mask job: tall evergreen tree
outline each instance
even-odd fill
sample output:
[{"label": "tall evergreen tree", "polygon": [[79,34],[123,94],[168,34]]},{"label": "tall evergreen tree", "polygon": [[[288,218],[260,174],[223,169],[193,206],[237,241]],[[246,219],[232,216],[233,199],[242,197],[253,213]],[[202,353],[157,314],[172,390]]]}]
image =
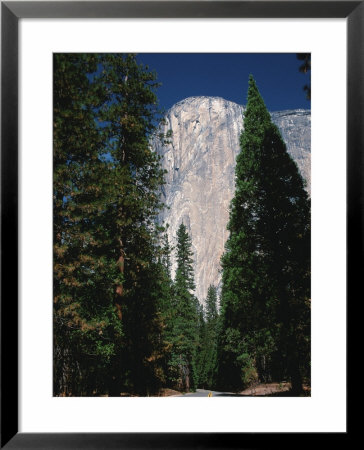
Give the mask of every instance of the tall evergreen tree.
[{"label": "tall evergreen tree", "polygon": [[196,388],[197,380],[196,357],[197,357],[199,314],[199,303],[193,292],[195,288],[194,277],[192,252],[191,247],[191,239],[187,231],[186,226],[182,223],[179,228],[177,234],[177,267],[174,284],[174,294],[173,305],[174,309],[173,324],[173,329],[171,338],[172,348],[171,358],[169,363],[170,367],[170,377],[174,381],[176,386],[186,391]]},{"label": "tall evergreen tree", "polygon": [[244,128],[240,140],[241,151],[237,158],[234,196],[231,205],[228,229],[230,233],[222,260],[223,278],[221,309],[221,331],[219,337],[219,384],[237,389],[258,379],[266,380],[272,377],[289,377],[294,391],[299,392],[302,387],[302,374],[309,358],[310,314],[309,310],[310,288],[310,204],[303,182],[296,165],[289,155],[278,129],[273,123],[252,76],[249,80],[248,97],[244,120]]},{"label": "tall evergreen tree", "polygon": [[[113,237],[117,263],[125,281],[116,285],[114,300],[126,334],[126,344],[122,357],[115,355],[115,372],[121,374],[116,380],[116,388],[123,382],[138,392],[144,394],[149,390],[148,383],[152,378],[150,361],[155,359],[153,346],[158,330],[158,323],[155,319],[158,308],[152,287],[155,281],[155,267],[159,237],[159,231],[154,224],[161,205],[158,192],[163,181],[163,172],[160,166],[158,156],[150,148],[149,139],[156,126],[157,102],[155,90],[158,86],[155,74],[138,64],[134,55],[105,54],[101,56],[103,69],[100,76],[102,83],[106,88],[107,96],[106,107],[99,109],[98,116],[104,126],[103,131],[107,138],[108,146],[106,150],[109,159],[112,200],[108,205],[109,231]],[[123,365],[128,368],[125,372]]]},{"label": "tall evergreen tree", "polygon": [[215,286],[211,285],[210,285],[208,289],[206,300],[206,304],[205,308],[206,312],[206,320],[208,323],[212,323],[216,321],[218,317],[217,300],[217,290]]},{"label": "tall evergreen tree", "polygon": [[93,55],[71,54],[54,54],[54,61],[54,333],[54,392],[58,395],[91,395],[104,390],[111,356],[122,337],[122,327],[114,313],[113,300],[114,292],[113,279],[118,277],[114,257],[106,250],[100,251],[101,246],[105,248],[108,237],[102,231],[102,205],[106,202],[105,193],[106,167],[98,158],[99,149],[104,146],[104,139],[97,128],[93,111],[103,103],[104,97],[97,83],[91,81],[87,75],[97,70],[97,57]]},{"label": "tall evergreen tree", "polygon": [[199,371],[199,383],[203,388],[214,389],[216,384],[217,356],[217,339],[218,321],[217,298],[217,288],[211,284],[208,289],[205,305],[205,316],[204,325],[202,328],[202,334],[200,338]]},{"label": "tall evergreen tree", "polygon": [[169,387],[173,384],[173,380],[170,379],[169,363],[172,357],[172,350],[174,318],[175,313],[173,293],[173,282],[171,276],[171,263],[170,258],[171,250],[168,239],[167,233],[165,233],[162,242],[162,249],[159,261],[159,276],[156,276],[156,293],[158,296],[158,315],[161,325],[159,338],[163,352],[162,366],[160,369],[161,377],[163,380],[163,386]]},{"label": "tall evergreen tree", "polygon": [[158,277],[162,277],[158,262],[160,230],[154,223],[161,206],[158,194],[164,176],[157,156],[149,147],[149,137],[155,127],[157,114],[156,75],[137,63],[135,55],[107,54],[92,55],[74,54],[54,54],[54,260],[54,347],[55,353],[54,394],[88,395],[104,393],[117,396],[123,390],[144,394],[156,389],[161,381],[159,362],[164,357],[159,338],[162,324],[158,313],[159,289]]}]

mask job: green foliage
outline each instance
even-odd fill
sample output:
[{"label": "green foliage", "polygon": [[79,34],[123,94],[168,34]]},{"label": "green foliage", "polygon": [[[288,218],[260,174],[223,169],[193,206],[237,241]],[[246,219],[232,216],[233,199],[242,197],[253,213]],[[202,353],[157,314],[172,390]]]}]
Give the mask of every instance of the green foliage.
[{"label": "green foliage", "polygon": [[108,54],[54,54],[54,391],[55,395],[119,395],[122,390],[144,394],[158,388],[163,381],[162,366],[165,350],[160,340],[163,324],[160,312],[164,275],[158,261],[161,250],[159,244],[161,231],[155,224],[155,219],[162,205],[158,193],[164,178],[157,155],[149,148],[149,137],[154,129],[157,117],[156,76],[137,63],[134,55]]},{"label": "green foliage", "polygon": [[217,339],[218,321],[217,298],[217,288],[211,285],[209,286],[205,305],[205,318],[201,317],[200,336],[200,344],[198,364],[199,376],[199,385],[203,388],[210,389],[214,389],[216,384],[217,358]]},{"label": "green foliage", "polygon": [[171,317],[170,330],[168,338],[171,348],[170,358],[168,363],[169,367],[169,379],[174,387],[185,391],[194,390],[197,386],[198,379],[197,366],[197,351],[199,343],[199,313],[200,305],[193,293],[195,287],[193,269],[192,265],[193,261],[191,247],[191,239],[187,231],[186,226],[182,223],[179,228],[177,234],[177,267],[173,289],[172,312]]},{"label": "green foliage", "polygon": [[[53,188],[54,238],[54,395],[118,395],[122,392],[150,395],[164,385],[187,391],[200,386],[212,389],[219,383],[223,390],[238,389],[256,381],[289,376],[295,389],[300,387],[302,376],[309,377],[310,353],[310,206],[301,177],[267,111],[253,79],[249,81],[248,101],[236,170],[236,191],[231,206],[228,228],[230,234],[222,260],[223,280],[220,315],[217,306],[217,294],[215,286],[209,286],[204,311],[195,296],[192,244],[185,225],[181,223],[177,235],[177,268],[174,282],[171,278],[170,247],[164,229],[155,223],[162,206],[159,195],[164,175],[158,156],[150,149],[149,140],[158,122],[156,75],[137,63],[134,54],[54,54],[54,181]],[[171,135],[170,129],[160,140],[167,142]]]},{"label": "green foliage", "polygon": [[[240,139],[241,151],[237,158],[236,173],[236,189],[231,205],[228,227],[230,234],[222,260],[223,279],[218,356],[219,360],[219,384],[226,384],[226,379],[231,388],[238,389],[243,387],[254,373],[248,368],[254,366],[261,380],[268,381],[273,377],[289,375],[295,388],[301,384],[301,375],[308,358],[310,281],[310,204],[303,182],[296,165],[289,155],[278,129],[273,123],[252,77],[250,77],[247,104],[244,121],[244,130]],[[250,359],[243,358],[246,353]]]}]

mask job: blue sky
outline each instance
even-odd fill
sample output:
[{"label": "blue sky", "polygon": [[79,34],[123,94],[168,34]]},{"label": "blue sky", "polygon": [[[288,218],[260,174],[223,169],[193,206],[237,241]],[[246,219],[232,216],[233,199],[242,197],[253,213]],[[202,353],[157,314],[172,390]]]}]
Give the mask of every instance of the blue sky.
[{"label": "blue sky", "polygon": [[168,53],[147,53],[145,54],[138,54],[137,59],[148,66],[150,70],[155,70],[162,85],[157,92],[161,108],[168,109],[178,101],[191,96],[218,96],[242,104],[246,104],[246,99],[249,73],[253,74],[259,89],[269,110],[275,111],[300,108],[307,109],[311,108],[310,102],[306,100],[303,86],[310,82],[310,74],[304,75],[298,71],[300,63],[297,59],[295,53],[280,54],[276,53],[265,54],[261,53]]}]

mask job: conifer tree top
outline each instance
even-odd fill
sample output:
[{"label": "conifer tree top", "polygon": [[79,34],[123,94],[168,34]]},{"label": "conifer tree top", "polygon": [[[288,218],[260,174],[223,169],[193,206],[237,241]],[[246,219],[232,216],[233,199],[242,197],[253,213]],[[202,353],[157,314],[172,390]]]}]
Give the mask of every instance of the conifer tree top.
[{"label": "conifer tree top", "polygon": [[261,95],[259,91],[255,81],[251,74],[249,77],[249,84],[247,98],[247,103],[246,107],[244,123],[245,127],[250,125],[257,125],[256,121],[257,122],[270,122],[271,118],[267,108]]}]

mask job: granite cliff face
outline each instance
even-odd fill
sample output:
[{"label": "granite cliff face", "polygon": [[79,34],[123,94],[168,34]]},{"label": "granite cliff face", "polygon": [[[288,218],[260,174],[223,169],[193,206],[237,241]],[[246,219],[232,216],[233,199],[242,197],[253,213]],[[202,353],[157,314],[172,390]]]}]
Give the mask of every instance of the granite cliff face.
[{"label": "granite cliff face", "polygon": [[[181,222],[186,225],[192,238],[192,246],[195,264],[196,295],[200,301],[204,302],[209,284],[219,286],[221,281],[220,268],[220,260],[228,234],[226,227],[229,215],[229,206],[234,193],[235,161],[239,150],[239,137],[243,127],[243,117],[244,107],[218,97],[191,97],[177,103],[168,111],[161,131],[165,133],[172,129],[172,136],[169,144],[163,145],[157,138],[152,141],[153,148],[162,156],[162,163],[167,172],[162,192],[163,200],[168,207],[159,216],[160,223],[169,223],[168,235],[170,244],[175,247],[177,230]],[[289,151],[307,182],[307,189],[310,193],[310,126],[311,116],[308,110],[272,112],[272,119],[280,129]],[[172,256],[172,277],[175,269]]]}]

